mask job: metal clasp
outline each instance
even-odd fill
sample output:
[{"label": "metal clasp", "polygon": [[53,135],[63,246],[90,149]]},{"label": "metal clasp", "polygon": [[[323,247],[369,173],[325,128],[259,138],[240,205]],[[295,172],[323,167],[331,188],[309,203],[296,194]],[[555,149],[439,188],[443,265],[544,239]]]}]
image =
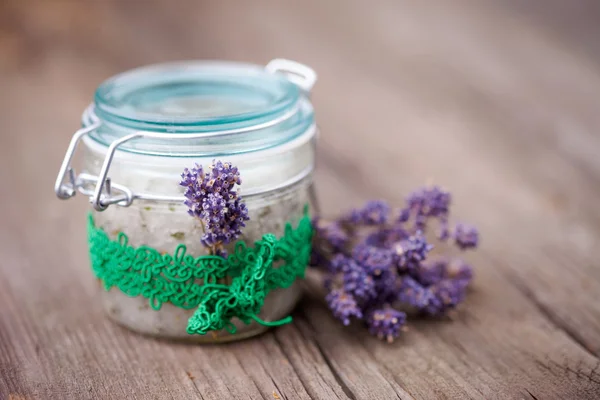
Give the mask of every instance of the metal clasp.
[{"label": "metal clasp", "polygon": [[291,60],[283,59],[274,59],[267,64],[265,68],[268,72],[275,73],[281,73],[287,76],[286,78],[301,88],[308,95],[316,82],[317,76],[314,70],[303,64]]},{"label": "metal clasp", "polygon": [[[101,123],[100,122],[96,122],[87,127],[78,130],[73,136],[69,145],[57,177],[54,189],[57,197],[64,200],[72,197],[76,195],[77,189],[76,175],[71,163],[73,157],[80,140],[86,135],[100,127]],[[69,175],[69,182],[64,182],[67,174]]]},{"label": "metal clasp", "polygon": [[[84,174],[77,176],[70,164],[77,146],[83,137],[99,127],[99,122],[76,132],[73,137],[67,151],[57,178],[55,189],[57,196],[62,199],[67,199],[74,196],[77,190],[88,196],[94,209],[98,211],[102,211],[112,204],[127,207],[136,199],[154,201],[177,202],[184,202],[184,197],[166,196],[148,193],[135,193],[125,186],[112,183],[108,173],[116,152],[121,145],[134,140],[144,138],[167,140],[173,139],[174,135],[166,133],[139,131],[123,137],[112,142],[108,148],[99,176]],[[177,139],[197,139],[231,135],[264,129],[277,125],[292,117],[297,112],[295,108],[274,119],[252,126],[227,130],[177,135]],[[305,177],[313,170],[311,166],[297,176],[281,185],[286,186]],[[248,190],[244,195],[249,196],[256,194]],[[69,176],[69,183],[64,182],[67,172]],[[90,185],[95,183],[95,187],[91,190]]]}]

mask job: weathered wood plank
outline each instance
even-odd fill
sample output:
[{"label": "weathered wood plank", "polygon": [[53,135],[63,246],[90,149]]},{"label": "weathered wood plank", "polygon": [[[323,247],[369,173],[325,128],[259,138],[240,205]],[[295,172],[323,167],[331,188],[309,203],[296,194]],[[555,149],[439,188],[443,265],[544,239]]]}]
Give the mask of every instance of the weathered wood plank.
[{"label": "weathered wood plank", "polygon": [[[557,25],[557,4],[541,14],[520,16],[516,2],[380,2],[367,7],[359,1],[330,6],[308,1],[301,6],[230,2],[213,4],[145,2],[143,8],[134,2],[47,2],[30,0],[0,3],[0,96],[2,195],[0,242],[0,303],[0,397],[49,398],[358,398],[597,398],[600,391],[600,304],[593,298],[600,290],[599,247],[600,209],[596,206],[600,176],[597,100],[600,94],[599,58],[588,38],[599,28],[588,24],[573,31]],[[377,195],[399,202],[407,191],[430,177],[454,190],[457,216],[478,223],[483,232],[483,250],[473,259],[478,272],[472,295],[452,321],[419,321],[393,346],[379,343],[358,326],[347,330],[331,318],[318,300],[306,300],[295,316],[295,323],[245,343],[203,347],[167,343],[133,335],[105,319],[94,295],[96,289],[87,267],[83,224],[84,202],[58,203],[49,190],[70,134],[98,82],[119,70],[166,59],[217,58],[263,62],[277,55],[298,59],[314,66],[321,76],[313,97],[322,129],[318,182],[325,211],[331,213]],[[577,23],[576,10],[569,8],[568,25]],[[584,47],[573,47],[579,37],[587,41]]]}]

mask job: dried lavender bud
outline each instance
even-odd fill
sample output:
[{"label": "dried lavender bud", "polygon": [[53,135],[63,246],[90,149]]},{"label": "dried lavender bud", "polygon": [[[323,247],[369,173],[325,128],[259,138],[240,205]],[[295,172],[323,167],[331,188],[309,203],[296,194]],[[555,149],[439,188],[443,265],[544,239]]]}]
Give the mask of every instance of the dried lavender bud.
[{"label": "dried lavender bud", "polygon": [[323,241],[329,245],[334,251],[340,251],[346,245],[349,240],[348,234],[339,223],[335,222],[333,223],[325,224],[318,218],[314,218],[312,222],[315,229],[315,234],[318,239],[317,240]]},{"label": "dried lavender bud", "polygon": [[416,269],[412,275],[420,284],[425,286],[429,286],[438,282],[448,277],[448,261],[443,259],[428,262],[424,262]]},{"label": "dried lavender bud", "polygon": [[186,168],[181,175],[180,185],[186,188],[184,195],[186,199],[185,203],[191,216],[202,219],[204,234],[201,239],[202,243],[216,253],[220,245],[229,243],[241,236],[241,230],[249,219],[248,210],[234,189],[235,185],[241,183],[238,169],[227,162],[213,161],[207,174],[199,164],[190,170]]},{"label": "dried lavender bud", "polygon": [[393,244],[394,244],[402,240],[408,239],[410,235],[403,227],[399,225],[394,226],[380,229],[368,235],[363,243],[373,246],[383,248],[391,248]]},{"label": "dried lavender bud", "polygon": [[339,224],[336,223],[329,225],[324,229],[323,236],[328,243],[332,246],[334,250],[340,250],[346,245],[349,240],[349,236]]},{"label": "dried lavender bud", "polygon": [[473,277],[473,268],[468,264],[462,260],[454,260],[448,265],[447,272],[447,278],[453,280],[462,281],[465,286],[466,286],[472,281]]},{"label": "dried lavender bud", "polygon": [[356,301],[350,294],[344,292],[343,290],[335,289],[330,292],[326,297],[326,301],[334,316],[336,318],[342,321],[344,325],[349,325],[351,316],[359,319],[363,319],[363,314]]},{"label": "dried lavender bud", "polygon": [[[398,222],[405,222],[409,220],[410,216],[414,216],[414,230],[425,230],[428,218],[436,218],[444,225],[448,219],[449,209],[451,198],[450,193],[445,191],[435,185],[434,187],[425,187],[415,191],[409,195],[406,201],[406,207],[401,210]],[[443,237],[447,235],[443,228],[439,236]]]},{"label": "dried lavender bud", "polygon": [[245,225],[245,221],[249,220],[248,211],[244,203],[241,203],[239,199],[228,202],[219,194],[210,193],[203,201],[203,210],[201,214],[205,227],[205,233],[202,238],[202,243],[206,246],[210,247],[220,244],[227,244],[236,239],[241,235],[241,230]]},{"label": "dried lavender bud", "polygon": [[184,194],[186,199],[184,203],[188,208],[188,213],[194,217],[199,218],[202,211],[202,202],[207,193],[204,180],[205,176],[201,165],[196,164],[194,168],[191,169],[185,168],[181,176],[180,186],[186,187]]},{"label": "dried lavender bud", "polygon": [[454,235],[455,244],[462,250],[464,250],[477,247],[479,239],[479,234],[477,230],[474,226],[465,224],[457,224],[454,231]]},{"label": "dried lavender bud", "polygon": [[390,343],[399,336],[402,328],[406,321],[406,314],[396,310],[387,305],[383,308],[370,311],[367,317],[367,325],[371,334],[377,337],[381,340],[385,339]]},{"label": "dried lavender bud", "polygon": [[391,209],[387,202],[380,200],[374,200],[367,202],[363,208],[352,210],[347,220],[355,224],[372,225],[378,225],[385,224],[388,220],[390,215]]},{"label": "dried lavender bud", "polygon": [[426,239],[420,231],[417,231],[415,235],[410,236],[408,239],[400,241],[394,246],[395,254],[394,256],[395,262],[400,272],[413,271],[417,269],[422,261],[427,257],[427,253],[434,247],[427,243]]},{"label": "dried lavender bud", "polygon": [[428,288],[430,294],[429,302],[423,309],[428,315],[437,316],[446,314],[449,310],[453,309],[465,299],[468,282],[458,279],[445,279]]},{"label": "dried lavender bud", "polygon": [[389,250],[367,245],[368,244],[362,243],[354,247],[352,254],[352,257],[363,266],[367,269],[368,273],[374,276],[378,276],[384,271],[390,269],[393,259],[392,254]]},{"label": "dried lavender bud", "polygon": [[399,287],[399,280],[396,271],[391,269],[387,269],[382,271],[379,275],[375,276],[375,288],[377,295],[375,299],[370,302],[372,305],[376,305],[386,303],[391,303],[396,300]]},{"label": "dried lavender bud", "polygon": [[398,298],[400,302],[410,305],[429,315],[436,316],[444,315],[449,310],[454,308],[465,299],[466,289],[468,285],[468,281],[457,279],[444,279],[429,287],[425,287],[409,276],[403,278]]},{"label": "dried lavender bud", "polygon": [[398,296],[398,301],[407,304],[420,310],[425,310],[433,300],[433,295],[429,290],[410,276],[407,276],[402,279]]},{"label": "dried lavender bud", "polygon": [[401,210],[399,215],[398,220],[399,223],[403,223],[407,222],[410,218],[410,207],[409,209],[408,207]]},{"label": "dried lavender bud", "polygon": [[368,274],[366,270],[352,259],[348,259],[348,262],[343,267],[343,288],[345,292],[351,295],[358,300],[368,301],[374,299],[377,295],[374,277]]},{"label": "dried lavender bud", "polygon": [[235,184],[239,185],[241,184],[241,180],[238,168],[234,166],[228,162],[222,163],[221,161],[217,161],[213,160],[213,164],[209,168],[211,171],[211,180],[214,180],[213,186],[223,187],[226,190],[232,189]]},{"label": "dried lavender bud", "polygon": [[348,264],[352,263],[355,264],[355,261],[341,253],[338,253],[331,259],[329,272],[333,274],[339,273],[343,271],[348,268]]}]

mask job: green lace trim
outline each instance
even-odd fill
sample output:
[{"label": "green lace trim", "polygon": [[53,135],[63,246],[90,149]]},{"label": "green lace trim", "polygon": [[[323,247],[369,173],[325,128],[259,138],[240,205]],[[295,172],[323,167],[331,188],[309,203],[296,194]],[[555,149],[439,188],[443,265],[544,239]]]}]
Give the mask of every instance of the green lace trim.
[{"label": "green lace trim", "polygon": [[128,236],[120,232],[116,240],[111,240],[101,227],[96,227],[92,215],[88,215],[88,239],[92,270],[96,277],[102,281],[106,290],[116,287],[129,296],[143,296],[149,299],[150,306],[155,310],[159,310],[164,302],[185,309],[197,308],[187,325],[187,333],[204,335],[210,331],[225,329],[232,334],[237,330],[231,319],[237,318],[247,324],[254,320],[266,326],[276,326],[291,322],[291,316],[276,322],[263,322],[258,316],[268,293],[275,288],[287,288],[299,277],[304,277],[305,269],[310,259],[313,230],[306,210],[295,231],[290,224],[286,224],[284,236],[278,239],[272,234],[264,234],[261,240],[256,242],[254,248],[249,247],[243,242],[236,243],[234,252],[226,259],[219,256],[206,255],[195,257],[186,253],[187,247],[183,244],[178,245],[173,255],[160,253],[151,247],[143,246],[136,248],[128,245]]}]

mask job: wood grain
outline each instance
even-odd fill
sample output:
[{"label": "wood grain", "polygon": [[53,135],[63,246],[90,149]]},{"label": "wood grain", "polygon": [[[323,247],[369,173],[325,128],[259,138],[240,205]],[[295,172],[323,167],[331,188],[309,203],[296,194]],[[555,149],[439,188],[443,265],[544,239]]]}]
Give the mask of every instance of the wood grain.
[{"label": "wood grain", "polygon": [[[98,2],[9,0],[0,3],[0,222],[0,399],[232,398],[249,399],[463,399],[596,399],[600,397],[600,207],[600,135],[600,67],[598,5],[592,0],[534,2],[464,1],[281,2],[107,1]],[[478,274],[468,301],[451,319],[416,321],[402,338],[390,346],[376,341],[359,326],[344,328],[330,317],[317,292],[307,296],[294,315],[295,322],[252,340],[221,346],[196,346],[168,343],[135,335],[107,321],[95,297],[96,288],[88,268],[83,220],[85,201],[58,202],[50,190],[69,138],[96,85],[108,76],[135,66],[175,59],[214,58],[264,63],[275,56],[297,59],[314,67],[320,75],[313,97],[322,134],[319,150],[317,185],[327,214],[377,196],[399,202],[410,189],[430,178],[453,190],[456,217],[477,223],[483,233],[483,248],[472,259]]]}]

